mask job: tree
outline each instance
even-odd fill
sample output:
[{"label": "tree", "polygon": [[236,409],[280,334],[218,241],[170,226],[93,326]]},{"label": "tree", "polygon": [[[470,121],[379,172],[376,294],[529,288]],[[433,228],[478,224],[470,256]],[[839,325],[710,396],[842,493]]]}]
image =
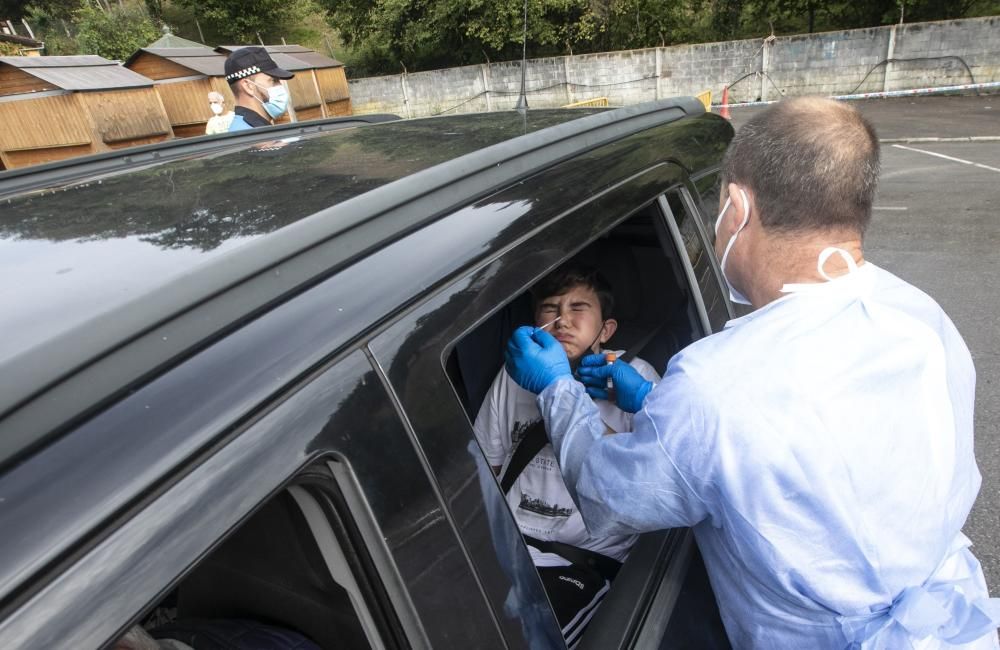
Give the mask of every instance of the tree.
[{"label": "tree", "polygon": [[593,45],[599,50],[613,50],[641,48],[702,40],[707,30],[705,0],[692,0],[677,2],[652,2],[644,0],[592,0],[590,4],[598,20],[597,36]]},{"label": "tree", "polygon": [[82,52],[99,55],[112,60],[124,60],[136,51],[158,38],[160,32],[144,6],[135,2],[101,6],[98,1],[98,7],[86,6],[76,12],[75,16],[78,29],[77,38]]},{"label": "tree", "polygon": [[230,40],[231,44],[246,44],[258,42],[258,34],[265,42],[279,39],[281,28],[295,8],[295,3],[284,0],[254,0],[250,2],[237,2],[233,0],[177,0],[179,5],[190,12],[214,32]]},{"label": "tree", "polygon": [[[523,32],[524,0],[320,0],[320,4],[328,10],[331,24],[338,29],[346,45],[352,47],[357,55],[352,63],[356,71],[369,74],[399,71],[402,65],[414,70],[482,62],[487,59],[514,59],[520,56]],[[580,45],[585,51],[598,30],[589,0],[528,0],[527,50],[534,56],[567,53]]]}]

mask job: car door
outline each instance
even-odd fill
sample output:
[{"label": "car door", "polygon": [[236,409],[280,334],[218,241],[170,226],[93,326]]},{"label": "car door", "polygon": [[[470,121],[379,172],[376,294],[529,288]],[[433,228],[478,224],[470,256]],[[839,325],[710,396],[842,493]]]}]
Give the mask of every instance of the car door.
[{"label": "car door", "polygon": [[[477,447],[471,428],[470,408],[463,390],[449,376],[453,353],[460,342],[550,270],[639,211],[653,238],[672,248],[671,259],[682,282],[693,286],[695,274],[685,253],[677,254],[681,235],[669,215],[667,201],[661,195],[665,188],[683,188],[685,174],[677,164],[662,163],[600,192],[582,204],[567,207],[550,188],[584,181],[545,174],[478,202],[441,221],[443,229],[461,228],[468,247],[492,251],[482,263],[441,289],[433,298],[419,305],[370,343],[369,350],[386,376],[437,480],[443,497],[466,540],[466,548],[513,648],[540,642],[554,648],[562,641],[551,613],[538,610],[545,601],[538,579],[494,478]],[[643,647],[660,639],[684,578],[692,544],[687,529],[650,534],[633,551],[633,571],[627,562],[615,584],[632,582],[631,589],[622,589],[618,604],[606,603],[602,607],[620,613],[596,635],[588,631],[583,642],[587,647]],[[683,315],[695,337],[703,335],[711,328],[704,304]],[[690,290],[695,303],[702,301],[701,292]]]},{"label": "car door", "polygon": [[[307,624],[322,634],[340,614],[323,615],[323,598],[309,598],[312,609],[287,604],[316,591],[318,582],[340,591],[352,633],[340,636],[351,647],[488,647],[500,644],[500,633],[426,465],[381,378],[362,346],[344,341],[345,328],[330,328],[325,316],[358,288],[354,277],[367,277],[383,261],[376,255],[294,297],[139,386],[0,477],[5,533],[0,648],[95,648],[111,642],[131,624],[143,619],[176,589],[181,614],[227,618],[250,615],[308,633]],[[295,560],[307,546],[317,562],[293,568],[303,582],[287,585],[291,573],[262,559]],[[255,524],[261,512],[268,521],[289,520],[287,544],[272,526]]]}]

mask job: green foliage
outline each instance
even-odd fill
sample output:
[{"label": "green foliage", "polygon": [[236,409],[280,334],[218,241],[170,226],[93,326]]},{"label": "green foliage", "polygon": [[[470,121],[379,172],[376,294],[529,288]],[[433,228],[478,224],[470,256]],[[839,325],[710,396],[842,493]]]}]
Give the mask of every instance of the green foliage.
[{"label": "green foliage", "polygon": [[289,17],[293,15],[297,3],[286,0],[258,0],[237,2],[233,0],[177,0],[177,4],[188,11],[200,21],[202,25],[223,38],[227,44],[246,44],[258,42],[258,37],[269,43],[280,37],[281,28]]},{"label": "green foliage", "polygon": [[[398,72],[404,65],[411,70],[481,62],[487,59],[511,59],[520,57],[523,29],[524,5],[522,0],[445,0],[431,1],[407,0],[316,0],[330,12],[330,21],[338,30],[352,54],[346,58],[354,65],[356,73]],[[597,33],[598,25],[590,0],[528,0],[527,38],[530,51],[536,56],[566,52],[590,42]]]},{"label": "green foliage", "polygon": [[[178,35],[211,45],[257,43],[258,37],[267,43],[299,43],[329,54],[331,46],[356,76],[411,71],[521,58],[524,0],[27,0],[0,0],[0,15],[14,19],[25,16],[50,55],[92,52],[120,59],[159,37],[156,24],[168,23]],[[528,0],[527,51],[529,57],[584,53],[767,36],[868,27],[899,22],[901,10],[907,23],[1000,14],[1000,0],[715,0]]]},{"label": "green foliage", "polygon": [[[1000,0],[727,0],[528,0],[527,48],[529,56],[595,52],[767,36],[773,30],[776,35],[877,26],[899,22],[901,3],[907,22],[948,19],[1000,13]],[[524,0],[315,0],[328,10],[331,24],[338,29],[348,49],[345,58],[355,75],[401,72],[402,67],[413,70],[520,58]]]},{"label": "green foliage", "polygon": [[75,29],[73,22],[75,13],[82,6],[77,2],[64,2],[45,1],[32,4],[26,7],[25,20],[31,25],[37,39],[45,42],[45,55],[74,55],[80,53],[80,47],[71,29]]},{"label": "green foliage", "polygon": [[112,60],[124,60],[136,51],[159,37],[160,32],[143,5],[136,3],[123,4],[100,9],[87,5],[75,14],[78,31],[77,38],[82,53],[96,54]]}]

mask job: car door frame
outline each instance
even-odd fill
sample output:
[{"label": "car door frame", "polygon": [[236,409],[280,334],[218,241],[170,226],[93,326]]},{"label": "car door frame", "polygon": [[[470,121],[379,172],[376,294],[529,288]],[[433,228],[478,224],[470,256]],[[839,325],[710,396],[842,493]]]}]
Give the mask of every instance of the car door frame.
[{"label": "car door frame", "polygon": [[[673,162],[661,162],[567,209],[465,272],[370,342],[369,351],[385,376],[435,474],[455,470],[433,456],[449,454],[439,449],[444,439],[453,444],[452,457],[475,442],[471,423],[446,370],[447,358],[458,341],[545,274],[604,233],[647,206],[656,203],[684,266],[691,299],[700,306],[699,320],[706,335],[710,330],[701,295],[669,209],[664,210],[663,193],[671,189],[684,189],[688,177],[683,167]],[[667,622],[648,615],[651,607],[673,608],[691,556],[691,532],[684,528],[660,534],[645,552],[663,564],[658,584],[646,587],[645,602],[634,604],[626,620],[618,621],[593,647],[630,647],[638,643],[644,644],[665,631]],[[527,590],[541,590],[537,575],[529,562],[530,574],[524,574],[527,551],[499,489],[483,490],[476,498],[495,512],[500,507],[505,515],[492,523],[506,543],[516,540],[523,560],[505,570],[522,572],[513,579]],[[655,189],[648,187],[642,201],[623,199],[629,189],[641,185],[645,174],[659,174]],[[482,479],[488,467],[467,459],[461,484],[468,485]],[[600,215],[583,227],[570,224],[570,217],[583,211]],[[443,503],[454,503],[463,499],[457,489],[442,485]],[[483,549],[468,544],[470,557],[477,566],[484,560]],[[494,592],[493,601],[497,617],[503,619],[503,592]],[[432,415],[422,404],[428,401],[435,403]],[[483,575],[484,589],[490,592],[488,575]],[[457,521],[466,517],[458,511],[451,513]],[[614,635],[619,640],[608,646]],[[582,643],[591,646],[586,635]],[[487,478],[496,485],[491,472]],[[468,287],[476,288],[473,296]]]}]

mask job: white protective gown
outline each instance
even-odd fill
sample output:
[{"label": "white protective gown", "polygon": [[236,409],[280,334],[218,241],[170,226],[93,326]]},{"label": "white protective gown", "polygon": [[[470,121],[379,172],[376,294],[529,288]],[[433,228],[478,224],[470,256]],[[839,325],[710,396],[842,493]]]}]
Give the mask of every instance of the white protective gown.
[{"label": "white protective gown", "polygon": [[946,314],[926,294],[868,262],[849,275],[824,283],[803,286],[678,353],[634,420],[634,432],[607,436],[594,404],[578,382],[560,379],[537,397],[568,485],[593,535],[611,535],[692,526],[734,648],[796,649],[851,648],[875,649],[952,648],[941,639],[972,648],[997,648],[1000,599],[989,600],[982,571],[961,531],[982,481],[973,456],[974,369],[967,347]]}]

